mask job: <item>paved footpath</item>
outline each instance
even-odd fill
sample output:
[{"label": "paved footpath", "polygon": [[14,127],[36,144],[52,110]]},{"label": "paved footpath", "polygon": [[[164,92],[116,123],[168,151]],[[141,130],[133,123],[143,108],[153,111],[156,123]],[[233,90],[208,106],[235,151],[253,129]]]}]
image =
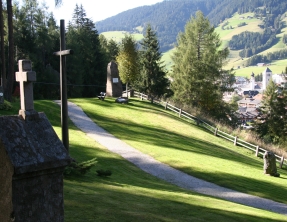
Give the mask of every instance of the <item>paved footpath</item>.
[{"label": "paved footpath", "polygon": [[234,202],[253,207],[262,209],[286,215],[287,217],[287,205],[270,200],[246,194],[229,189],[221,187],[212,183],[201,180],[173,168],[156,160],[150,156],[142,153],[112,135],[97,125],[84,113],[80,107],[68,101],[68,115],[75,125],[93,139],[111,151],[118,154],[132,163],[144,171],[159,178],[183,188],[200,193],[224,199]]}]

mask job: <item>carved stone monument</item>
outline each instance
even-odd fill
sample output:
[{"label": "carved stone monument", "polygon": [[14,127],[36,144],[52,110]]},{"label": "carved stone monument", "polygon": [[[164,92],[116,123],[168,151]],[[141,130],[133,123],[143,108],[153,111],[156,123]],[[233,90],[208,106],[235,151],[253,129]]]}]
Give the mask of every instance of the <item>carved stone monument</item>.
[{"label": "carved stone monument", "polygon": [[272,176],[279,177],[280,175],[281,174],[277,173],[276,160],[276,158],[273,152],[268,151],[267,150],[263,156],[264,162],[264,173],[269,175]]},{"label": "carved stone monument", "polygon": [[19,60],[19,71],[16,75],[17,81],[20,81],[21,105],[20,115],[0,117],[0,210],[0,221],[64,221],[63,192],[63,169],[69,164],[71,160],[67,151],[63,144],[58,137],[44,113],[39,113],[34,110],[33,100],[33,86],[30,81],[36,81],[36,73],[31,72],[31,62],[26,60]]},{"label": "carved stone monument", "polygon": [[109,63],[107,67],[107,78],[106,91],[106,95],[112,97],[118,97],[122,96],[122,84],[120,80],[118,68],[116,63],[112,61],[112,62]]},{"label": "carved stone monument", "polygon": [[4,103],[4,97],[3,88],[4,87],[0,86],[0,105]]}]

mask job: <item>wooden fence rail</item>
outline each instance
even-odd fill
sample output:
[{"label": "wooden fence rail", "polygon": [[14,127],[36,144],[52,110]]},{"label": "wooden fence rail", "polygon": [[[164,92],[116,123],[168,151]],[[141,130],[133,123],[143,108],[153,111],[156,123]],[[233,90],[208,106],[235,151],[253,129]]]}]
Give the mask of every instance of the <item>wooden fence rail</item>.
[{"label": "wooden fence rail", "polygon": [[[259,154],[263,156],[264,154],[267,150],[266,150],[262,148],[257,145],[252,144],[240,139],[236,136],[234,136],[219,130],[218,128],[212,126],[200,119],[190,114],[179,108],[172,105],[167,102],[165,102],[158,100],[154,100],[154,103],[163,106],[166,110],[170,110],[176,113],[181,118],[183,117],[194,122],[212,133],[216,136],[221,137],[229,141],[234,143],[234,146],[239,145],[250,150],[254,151],[256,156],[259,156]],[[282,156],[275,154],[276,160],[279,164],[280,168],[282,168],[284,164],[287,165],[287,160]],[[142,93],[137,92],[135,91],[133,96],[141,98],[141,100],[149,100],[148,96]]]}]

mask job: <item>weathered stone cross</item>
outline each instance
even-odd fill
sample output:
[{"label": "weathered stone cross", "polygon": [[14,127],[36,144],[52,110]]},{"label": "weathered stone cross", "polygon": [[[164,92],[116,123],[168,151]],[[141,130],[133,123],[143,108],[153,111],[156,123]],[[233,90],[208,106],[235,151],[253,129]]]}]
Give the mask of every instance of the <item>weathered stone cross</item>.
[{"label": "weathered stone cross", "polygon": [[62,141],[68,152],[69,150],[69,141],[68,122],[68,115],[67,94],[67,87],[66,66],[66,60],[65,56],[70,55],[68,54],[73,54],[73,50],[66,50],[65,35],[65,22],[64,20],[60,20],[60,51],[56,52],[54,52],[54,55],[60,56],[60,75],[61,95],[61,116],[62,136]]},{"label": "weathered stone cross", "polygon": [[32,68],[31,61],[27,60],[19,60],[18,62],[19,72],[16,72],[16,81],[20,82],[20,92],[21,108],[19,111],[19,115],[21,115],[25,120],[27,115],[30,115],[35,113],[33,99],[33,84],[36,80],[36,72],[32,71]]}]

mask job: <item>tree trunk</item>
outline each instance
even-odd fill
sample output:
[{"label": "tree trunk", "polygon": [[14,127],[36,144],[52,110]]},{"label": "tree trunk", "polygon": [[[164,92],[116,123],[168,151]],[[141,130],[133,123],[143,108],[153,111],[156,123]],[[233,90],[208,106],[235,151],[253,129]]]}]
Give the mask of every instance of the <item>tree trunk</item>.
[{"label": "tree trunk", "polygon": [[128,81],[126,84],[126,92],[127,98],[129,98],[128,93]]},{"label": "tree trunk", "polygon": [[12,4],[12,0],[7,0],[7,4],[8,20],[8,35],[9,47],[8,66],[8,76],[7,81],[6,96],[7,100],[11,102],[12,101],[12,97],[14,80],[14,47],[13,28],[13,15]]},{"label": "tree trunk", "polygon": [[6,84],[6,71],[5,56],[4,39],[4,28],[3,13],[3,9],[2,0],[0,0],[0,36],[1,48],[0,46],[1,54],[0,64],[1,66],[1,86],[3,87],[3,91],[5,92]]}]

